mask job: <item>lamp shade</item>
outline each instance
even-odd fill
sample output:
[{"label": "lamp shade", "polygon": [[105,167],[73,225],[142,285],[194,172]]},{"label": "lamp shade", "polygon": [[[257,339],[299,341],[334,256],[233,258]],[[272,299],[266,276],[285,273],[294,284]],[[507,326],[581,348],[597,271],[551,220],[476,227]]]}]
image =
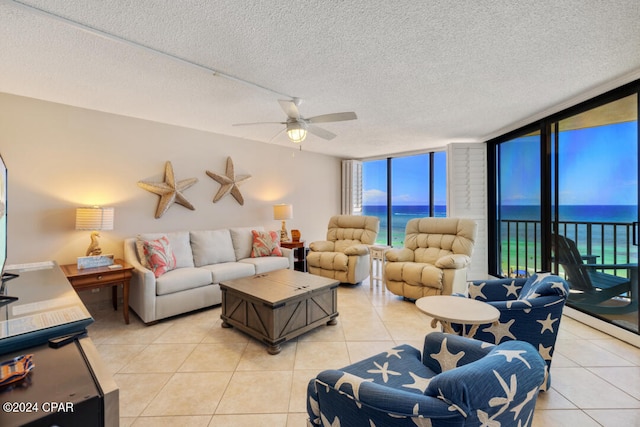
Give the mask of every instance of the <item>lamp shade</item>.
[{"label": "lamp shade", "polygon": [[114,222],[114,207],[85,207],[76,209],[76,213],[75,230],[113,230]]},{"label": "lamp shade", "polygon": [[276,220],[287,220],[293,218],[293,209],[291,204],[279,204],[273,206],[274,218]]}]

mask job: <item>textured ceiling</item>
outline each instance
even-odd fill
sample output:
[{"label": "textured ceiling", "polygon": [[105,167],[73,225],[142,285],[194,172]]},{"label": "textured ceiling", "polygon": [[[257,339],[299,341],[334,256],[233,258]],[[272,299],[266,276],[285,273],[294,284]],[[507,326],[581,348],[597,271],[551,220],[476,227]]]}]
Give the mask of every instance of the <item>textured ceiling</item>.
[{"label": "textured ceiling", "polygon": [[303,101],[299,109],[304,116],[355,110],[359,120],[321,125],[339,136],[330,142],[309,135],[302,149],[348,158],[362,158],[441,147],[450,142],[481,141],[599,89],[640,78],[640,4],[639,0],[598,1],[574,0],[529,2],[508,0],[451,1],[325,0],[306,1],[186,0],[177,1],[125,0],[0,0],[0,92],[9,93],[292,147],[276,125],[233,127],[234,123],[284,120],[285,116],[276,100],[299,96]]}]

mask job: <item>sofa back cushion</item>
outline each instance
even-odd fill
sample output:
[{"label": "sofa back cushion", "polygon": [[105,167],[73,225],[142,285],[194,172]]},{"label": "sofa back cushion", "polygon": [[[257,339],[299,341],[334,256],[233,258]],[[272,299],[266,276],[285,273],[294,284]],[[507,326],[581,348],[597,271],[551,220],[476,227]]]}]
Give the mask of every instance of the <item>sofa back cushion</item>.
[{"label": "sofa back cushion", "polygon": [[139,234],[136,239],[136,246],[139,260],[146,268],[150,268],[146,261],[142,245],[142,241],[154,241],[166,236],[176,260],[175,268],[185,268],[194,267],[193,255],[190,244],[189,236],[189,232],[183,232],[157,233],[151,233]]},{"label": "sofa back cushion", "polygon": [[414,261],[433,264],[441,257],[452,254],[460,254],[471,256],[476,235],[477,226],[475,221],[469,219],[449,218],[436,218],[430,217],[409,220],[406,226],[405,247],[414,251]]},{"label": "sofa back cushion", "polygon": [[330,218],[327,235],[327,240],[335,242],[341,240],[349,240],[349,245],[360,243],[371,245],[375,243],[379,229],[379,218],[372,216],[346,215],[338,215]]},{"label": "sofa back cushion", "polygon": [[190,236],[191,246],[193,254],[193,261],[196,267],[213,264],[236,261],[234,249],[232,242],[231,235],[228,229],[220,229],[216,230],[191,231]]},{"label": "sofa back cushion", "polygon": [[229,229],[235,255],[235,261],[251,257],[253,246],[253,237],[252,230],[263,232],[264,228],[260,226],[254,227],[235,227]]}]

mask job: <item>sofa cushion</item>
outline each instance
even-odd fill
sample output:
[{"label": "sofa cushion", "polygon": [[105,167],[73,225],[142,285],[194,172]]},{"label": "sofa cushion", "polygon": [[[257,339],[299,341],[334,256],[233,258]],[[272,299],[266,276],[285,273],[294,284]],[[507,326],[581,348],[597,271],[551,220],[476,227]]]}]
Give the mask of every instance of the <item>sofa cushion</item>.
[{"label": "sofa cushion", "polygon": [[253,265],[247,263],[235,262],[229,262],[225,263],[220,263],[203,266],[202,269],[209,271],[211,282],[217,284],[227,280],[231,280],[254,275],[255,273],[255,269]]},{"label": "sofa cushion", "polygon": [[253,265],[255,269],[255,274],[260,274],[281,269],[289,269],[289,261],[287,257],[282,257],[272,256],[270,257],[250,258],[246,258],[239,261],[239,262]]},{"label": "sofa cushion", "polygon": [[253,239],[252,230],[260,231],[264,231],[263,227],[257,226],[259,227],[237,227],[229,229],[235,253],[235,261],[251,257],[251,253],[253,246]]},{"label": "sofa cushion", "polygon": [[137,236],[136,243],[138,253],[138,257],[141,263],[147,268],[149,268],[148,264],[145,264],[144,255],[142,249],[141,242],[144,240],[156,240],[164,236],[168,238],[170,244],[176,260],[176,268],[190,267],[194,267],[193,257],[189,237],[189,232],[183,232],[159,233],[150,233],[140,234]]},{"label": "sofa cushion", "polygon": [[193,253],[194,266],[199,267],[211,264],[235,261],[235,257],[234,250],[230,234],[228,229],[221,229],[217,230],[195,231],[190,232],[191,245]]},{"label": "sofa cushion", "polygon": [[181,268],[170,271],[160,277],[156,281],[156,295],[165,295],[190,289],[212,284],[210,272],[204,269],[196,268],[190,267],[192,268]]},{"label": "sofa cushion", "polygon": [[142,240],[142,246],[145,260],[150,269],[153,271],[155,277],[157,278],[169,271],[175,269],[176,265],[176,260],[167,237],[164,236],[156,240]]},{"label": "sofa cushion", "polygon": [[280,239],[278,234],[274,231],[260,231],[252,230],[252,234],[253,240],[251,257],[254,258],[269,256],[277,256],[281,257],[282,253],[280,249]]}]

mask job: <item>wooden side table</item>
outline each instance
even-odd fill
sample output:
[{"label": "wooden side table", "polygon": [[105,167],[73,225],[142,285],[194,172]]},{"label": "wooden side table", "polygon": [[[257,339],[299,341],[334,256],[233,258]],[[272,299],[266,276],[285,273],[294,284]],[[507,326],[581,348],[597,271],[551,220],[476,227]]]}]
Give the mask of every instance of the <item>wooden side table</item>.
[{"label": "wooden side table", "polygon": [[385,256],[386,251],[391,248],[388,246],[380,246],[370,246],[369,250],[370,254],[370,288],[373,289],[374,285],[378,283],[381,284],[382,290],[384,293],[386,290],[386,284],[384,280],[384,270],[386,261]]},{"label": "wooden side table", "polygon": [[302,272],[307,272],[307,265],[306,261],[307,249],[305,246],[305,241],[289,241],[285,242],[280,242],[280,246],[286,248],[293,250],[294,256],[294,270]]},{"label": "wooden side table", "polygon": [[117,286],[122,284],[123,288],[123,315],[126,324],[129,324],[129,288],[133,267],[120,259],[116,259],[115,264],[122,266],[119,268],[100,267],[78,270],[76,264],[61,265],[61,268],[64,273],[76,292],[86,290],[111,286],[112,290],[112,303],[115,311],[117,308]]},{"label": "wooden side table", "polygon": [[451,323],[457,323],[465,325],[472,325],[468,333],[464,335],[464,327],[462,330],[462,335],[473,337],[479,325],[496,322],[500,316],[499,310],[490,304],[480,301],[467,298],[448,295],[438,295],[419,298],[415,303],[416,307],[426,314],[432,317],[431,327],[435,328],[438,322],[440,322],[444,333],[455,333],[451,327]]}]

